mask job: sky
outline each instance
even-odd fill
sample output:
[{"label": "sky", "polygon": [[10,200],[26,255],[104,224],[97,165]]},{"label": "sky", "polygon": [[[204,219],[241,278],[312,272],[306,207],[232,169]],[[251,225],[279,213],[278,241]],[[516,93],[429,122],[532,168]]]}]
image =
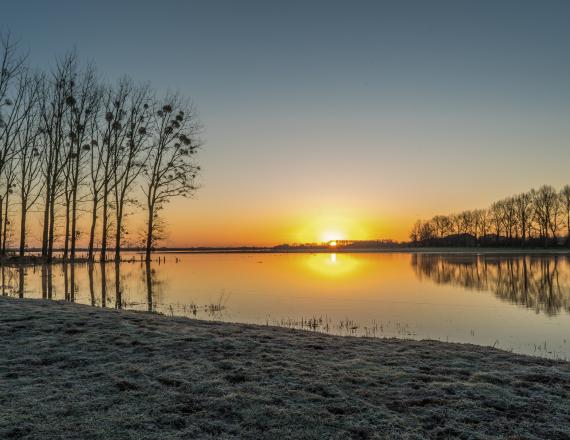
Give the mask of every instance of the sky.
[{"label": "sky", "polygon": [[405,239],[415,218],[488,206],[492,201],[548,183],[558,187],[570,182],[570,1],[311,1],[96,1],[21,1],[2,4],[0,27],[18,37],[32,64],[46,68],[54,63],[55,57],[75,48],[83,60],[95,63],[102,74],[111,80],[127,74],[139,81],[150,81],[156,90],[176,90],[193,99],[203,125],[203,147],[199,154],[201,188],[192,200],[173,200],[165,213],[169,231],[167,244],[174,246],[219,245],[265,245],[338,239]]}]

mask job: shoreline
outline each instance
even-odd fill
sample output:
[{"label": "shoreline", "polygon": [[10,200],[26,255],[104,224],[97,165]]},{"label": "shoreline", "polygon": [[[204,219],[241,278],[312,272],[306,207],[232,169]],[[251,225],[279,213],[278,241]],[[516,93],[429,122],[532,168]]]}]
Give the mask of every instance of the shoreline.
[{"label": "shoreline", "polygon": [[482,437],[566,438],[570,436],[570,363],[514,354],[489,347],[443,342],[332,336],[320,333],[274,327],[204,321],[138,312],[103,309],[63,302],[0,297],[0,401],[4,410],[0,422],[0,437],[25,439],[222,438],[369,438]]}]

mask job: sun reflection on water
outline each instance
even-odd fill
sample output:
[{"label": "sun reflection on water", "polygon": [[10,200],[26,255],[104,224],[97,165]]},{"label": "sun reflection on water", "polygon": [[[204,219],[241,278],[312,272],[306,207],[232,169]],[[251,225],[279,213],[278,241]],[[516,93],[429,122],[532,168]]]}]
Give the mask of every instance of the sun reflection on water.
[{"label": "sun reflection on water", "polygon": [[362,262],[348,254],[326,253],[309,255],[305,260],[305,266],[309,268],[311,272],[315,273],[321,276],[329,278],[345,278],[354,275],[358,270]]}]

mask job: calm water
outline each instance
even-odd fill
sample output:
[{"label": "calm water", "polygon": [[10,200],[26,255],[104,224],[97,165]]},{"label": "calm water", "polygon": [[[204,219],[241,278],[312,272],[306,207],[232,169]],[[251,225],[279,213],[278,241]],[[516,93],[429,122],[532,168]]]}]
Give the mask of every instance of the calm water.
[{"label": "calm water", "polygon": [[280,325],[346,335],[391,336],[419,339],[427,338],[487,345],[540,356],[570,359],[570,256],[522,256],[422,254],[168,254],[156,255],[165,261],[152,264],[149,272],[141,262],[46,267],[2,268],[2,295],[62,299],[102,307],[148,310],[206,319]]}]

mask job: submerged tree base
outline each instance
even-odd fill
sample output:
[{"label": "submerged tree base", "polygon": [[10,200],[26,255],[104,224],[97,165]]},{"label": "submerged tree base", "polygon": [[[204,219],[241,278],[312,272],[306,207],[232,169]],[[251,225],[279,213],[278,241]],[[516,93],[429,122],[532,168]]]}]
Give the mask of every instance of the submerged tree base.
[{"label": "submerged tree base", "polygon": [[62,302],[0,298],[0,439],[68,439],[247,438],[253,439],[394,438],[570,438],[570,364],[518,355],[480,346],[424,341],[338,337],[273,327],[207,322],[149,314],[99,309]]}]

